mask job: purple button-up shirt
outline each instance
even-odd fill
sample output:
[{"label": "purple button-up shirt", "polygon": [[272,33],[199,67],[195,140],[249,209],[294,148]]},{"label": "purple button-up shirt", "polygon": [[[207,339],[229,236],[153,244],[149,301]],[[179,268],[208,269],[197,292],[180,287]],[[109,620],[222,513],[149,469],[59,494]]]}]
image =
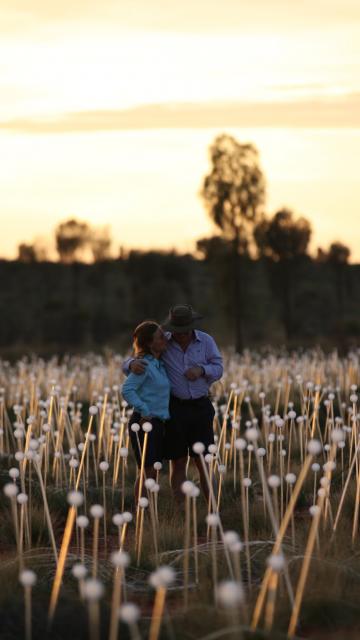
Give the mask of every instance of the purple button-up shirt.
[{"label": "purple button-up shirt", "polygon": [[[172,337],[171,333],[165,333],[169,343],[167,349],[162,355],[162,359],[165,365],[166,371],[170,381],[171,389],[171,393],[175,396],[182,399],[198,398],[207,395],[210,385],[221,378],[223,374],[223,366],[222,357],[214,340],[210,335],[202,331],[194,330],[193,339],[185,351],[180,346]],[[202,366],[206,374],[194,381],[188,380],[184,374],[186,370],[195,366]],[[133,358],[129,358],[124,362],[123,370],[127,376],[129,372],[129,366]]]}]

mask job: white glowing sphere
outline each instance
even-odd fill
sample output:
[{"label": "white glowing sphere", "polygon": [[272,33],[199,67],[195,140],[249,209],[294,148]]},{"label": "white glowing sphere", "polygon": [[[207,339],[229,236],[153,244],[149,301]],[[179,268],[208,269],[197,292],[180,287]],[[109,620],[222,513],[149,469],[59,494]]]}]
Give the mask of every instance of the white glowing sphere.
[{"label": "white glowing sphere", "polygon": [[118,513],[113,515],[112,520],[113,524],[118,527],[122,526],[124,523],[124,519],[122,514]]},{"label": "white glowing sphere", "polygon": [[19,491],[18,487],[13,483],[8,483],[4,485],[3,490],[5,494],[8,498],[15,498],[17,495]]},{"label": "white glowing sphere", "polygon": [[104,587],[102,583],[98,580],[94,578],[91,578],[85,581],[83,591],[85,599],[93,602],[99,600],[103,596],[104,592]]},{"label": "white glowing sphere", "polygon": [[335,461],[327,461],[323,466],[323,470],[326,472],[334,471],[336,469],[336,465]]},{"label": "white glowing sphere", "polygon": [[245,439],[243,438],[236,438],[235,441],[235,448],[238,450],[243,450],[246,448],[247,444]]},{"label": "white glowing sphere", "polygon": [[207,525],[211,527],[215,527],[219,525],[220,519],[217,513],[209,513],[206,517],[206,521]]},{"label": "white glowing sphere", "polygon": [[85,578],[88,572],[86,567],[81,563],[77,563],[73,565],[72,570],[72,574],[77,580],[81,580]]},{"label": "white glowing sphere", "polygon": [[78,491],[72,491],[68,493],[67,498],[68,503],[72,506],[77,507],[81,506],[82,505],[84,501],[84,497],[82,493]]},{"label": "white glowing sphere", "polygon": [[154,589],[163,588],[168,588],[175,580],[176,575],[175,571],[172,567],[168,566],[161,566],[150,575],[149,582]]},{"label": "white glowing sphere", "polygon": [[196,486],[194,485],[191,495],[192,498],[197,498],[200,494],[200,489]]},{"label": "white glowing sphere", "polygon": [[224,533],[223,538],[224,544],[230,547],[239,541],[239,536],[237,532],[230,530],[225,532]]},{"label": "white glowing sphere", "polygon": [[113,552],[111,555],[111,561],[114,566],[120,568],[125,568],[129,565],[130,561],[130,557],[128,553],[121,551],[116,551],[118,552]]},{"label": "white glowing sphere", "polygon": [[281,481],[279,476],[275,475],[272,475],[268,477],[268,483],[271,488],[276,488],[280,486]]},{"label": "white glowing sphere", "polygon": [[279,572],[283,570],[285,566],[285,560],[283,555],[279,554],[271,554],[267,559],[267,563],[270,568],[275,572]]},{"label": "white glowing sphere", "polygon": [[132,625],[136,623],[140,616],[140,609],[136,604],[132,603],[126,603],[121,606],[118,611],[119,618],[128,625]]},{"label": "white glowing sphere", "polygon": [[20,574],[19,579],[20,583],[25,587],[33,587],[36,583],[37,577],[34,571],[30,570],[22,570]]},{"label": "white glowing sphere", "polygon": [[237,582],[228,580],[220,583],[217,587],[216,594],[217,592],[217,599],[220,605],[224,607],[230,609],[235,608],[244,601],[244,592],[242,586]]},{"label": "white glowing sphere", "polygon": [[308,442],[307,450],[308,448],[308,453],[311,455],[317,455],[321,452],[322,448],[321,442],[317,439],[313,439]]},{"label": "white glowing sphere", "polygon": [[122,513],[122,517],[123,517],[125,523],[130,523],[133,519],[133,517],[131,513],[127,511],[126,511]]},{"label": "white glowing sphere", "polygon": [[190,481],[184,481],[181,486],[181,488],[182,492],[186,495],[191,496],[194,487],[194,483]]},{"label": "white glowing sphere", "polygon": [[102,518],[104,514],[104,509],[102,505],[97,504],[90,506],[90,513],[93,518],[96,519]]},{"label": "white glowing sphere", "polygon": [[84,529],[89,525],[89,521],[88,517],[84,515],[77,516],[76,523],[79,528]]},{"label": "white glowing sphere", "polygon": [[199,455],[203,454],[203,453],[205,449],[205,445],[201,442],[195,442],[192,448],[194,452],[195,453]]}]

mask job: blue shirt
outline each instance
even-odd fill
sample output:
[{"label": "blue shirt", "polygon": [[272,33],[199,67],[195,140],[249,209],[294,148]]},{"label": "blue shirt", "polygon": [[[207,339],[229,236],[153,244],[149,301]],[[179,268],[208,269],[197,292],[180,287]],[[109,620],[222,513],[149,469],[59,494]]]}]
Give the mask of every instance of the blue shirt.
[{"label": "blue shirt", "polygon": [[[171,333],[166,333],[168,344],[167,350],[163,353],[161,359],[165,365],[167,374],[169,378],[171,387],[171,393],[177,397],[183,399],[198,398],[208,394],[209,388],[212,383],[222,377],[223,373],[223,366],[222,357],[214,340],[211,336],[202,331],[194,330],[193,334],[193,338],[185,352],[180,346],[172,337]],[[206,374],[194,381],[188,380],[184,374],[186,370],[195,366],[202,366]],[[129,358],[124,362],[123,369],[125,374],[129,374],[129,366],[133,358]]]},{"label": "blue shirt", "polygon": [[170,384],[164,364],[161,360],[157,359],[151,355],[145,355],[143,359],[148,362],[144,373],[139,375],[131,373],[126,380],[122,388],[122,393],[125,400],[137,411],[143,416],[156,417],[165,420],[169,418],[169,406]]}]

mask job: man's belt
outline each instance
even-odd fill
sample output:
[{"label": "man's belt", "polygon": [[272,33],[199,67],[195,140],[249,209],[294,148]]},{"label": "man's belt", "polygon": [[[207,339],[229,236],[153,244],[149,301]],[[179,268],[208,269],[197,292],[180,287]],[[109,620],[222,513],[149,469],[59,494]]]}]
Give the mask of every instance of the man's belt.
[{"label": "man's belt", "polygon": [[206,395],[202,396],[198,398],[180,398],[176,396],[171,394],[171,400],[172,400],[180,404],[189,405],[191,405],[196,404],[203,401],[209,397]]}]

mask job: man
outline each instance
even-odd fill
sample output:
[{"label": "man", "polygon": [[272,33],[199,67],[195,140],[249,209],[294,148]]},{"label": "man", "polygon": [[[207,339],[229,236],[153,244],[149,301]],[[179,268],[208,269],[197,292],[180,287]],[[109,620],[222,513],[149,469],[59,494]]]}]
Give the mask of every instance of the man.
[{"label": "man", "polygon": [[[214,339],[206,333],[195,328],[202,316],[195,312],[190,305],[176,305],[170,309],[168,317],[162,326],[166,334],[168,345],[162,357],[171,384],[170,409],[170,420],[167,424],[165,432],[165,458],[172,461],[171,485],[175,498],[180,501],[183,497],[181,486],[186,477],[186,467],[188,455],[193,458],[198,470],[202,489],[205,496],[208,497],[208,488],[199,456],[192,451],[193,444],[198,441],[202,442],[207,450],[209,445],[214,443],[213,427],[214,409],[208,395],[210,385],[223,376],[222,358]],[[129,359],[123,365],[124,374],[131,372],[137,374],[143,373],[147,364],[145,360]]]}]

